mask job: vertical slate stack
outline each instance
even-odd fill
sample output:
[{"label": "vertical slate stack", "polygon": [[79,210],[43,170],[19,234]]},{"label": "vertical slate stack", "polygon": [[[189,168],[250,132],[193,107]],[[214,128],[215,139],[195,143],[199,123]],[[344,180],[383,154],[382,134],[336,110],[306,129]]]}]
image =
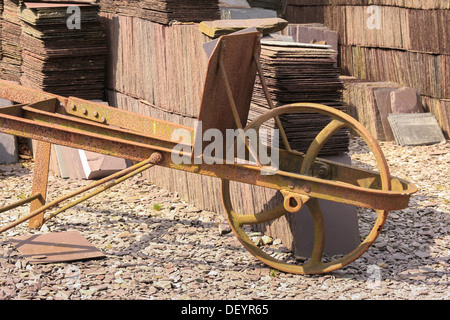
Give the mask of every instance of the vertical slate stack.
[{"label": "vertical slate stack", "polygon": [[286,17],[290,23],[322,23],[339,33],[340,51],[340,66],[343,74],[371,81],[394,82],[403,86],[417,89],[421,95],[424,107],[435,115],[448,139],[450,123],[448,107],[450,98],[450,2],[438,0],[417,1],[397,0],[380,0],[362,1],[340,0],[293,0],[288,2]]},{"label": "vertical slate stack", "polygon": [[20,20],[18,16],[19,0],[4,0],[3,3],[2,26],[2,62],[1,66],[2,72],[2,79],[16,82],[20,82],[21,68],[22,59],[20,42],[21,30]]},{"label": "vertical slate stack", "polygon": [[[271,97],[276,107],[297,102],[309,102],[327,105],[342,111],[346,109],[342,101],[343,84],[336,63],[336,51],[320,46],[314,46],[306,47],[300,44],[279,42],[268,44],[263,41],[261,55],[261,63]],[[302,152],[306,152],[314,137],[332,120],[328,117],[313,113],[284,114],[280,117],[292,148]],[[336,155],[348,151],[349,137],[346,129],[334,134],[321,150],[320,155]],[[268,105],[265,99],[261,83],[257,77],[250,118],[267,111]]]}]

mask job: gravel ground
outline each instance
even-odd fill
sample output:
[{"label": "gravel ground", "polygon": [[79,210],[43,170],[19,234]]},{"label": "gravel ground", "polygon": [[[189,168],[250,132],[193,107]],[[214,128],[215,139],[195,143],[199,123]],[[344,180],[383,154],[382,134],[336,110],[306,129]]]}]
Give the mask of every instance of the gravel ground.
[{"label": "gravel ground", "polygon": [[[449,239],[450,185],[450,144],[415,147],[400,147],[393,143],[381,143],[393,175],[406,178],[417,184],[419,191],[411,200],[409,209],[391,212],[381,235],[367,253],[348,266],[326,275],[309,276],[288,274],[272,270],[258,261],[242,247],[232,233],[220,234],[218,226],[226,220],[217,214],[200,210],[183,201],[176,195],[160,189],[144,179],[137,177],[69,210],[50,221],[39,231],[28,230],[26,223],[0,235],[0,299],[11,300],[42,299],[46,300],[159,299],[195,300],[206,299],[229,300],[236,299],[295,300],[446,300],[450,297],[449,283],[450,243]],[[9,238],[32,233],[62,232],[75,229],[106,255],[104,259],[92,259],[87,261],[34,265],[27,262],[10,242]],[[0,167],[0,207],[30,194],[33,163],[25,162],[20,164]],[[66,180],[50,177],[49,200],[89,183],[85,181]],[[351,155],[355,162],[373,163],[371,155],[359,140],[352,140]],[[2,226],[28,212],[25,207],[0,215]],[[360,226],[362,234],[370,221],[361,216]],[[275,239],[274,249],[284,253],[287,249]]]}]

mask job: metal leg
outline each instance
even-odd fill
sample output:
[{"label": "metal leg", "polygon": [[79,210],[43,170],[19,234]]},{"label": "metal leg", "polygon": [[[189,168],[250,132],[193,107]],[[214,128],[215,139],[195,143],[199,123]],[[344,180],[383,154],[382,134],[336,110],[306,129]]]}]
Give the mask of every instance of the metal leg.
[{"label": "metal leg", "polygon": [[[36,145],[35,165],[34,170],[33,181],[32,194],[34,195],[39,194],[40,196],[36,199],[31,202],[30,207],[30,212],[33,212],[38,209],[45,205],[46,199],[48,179],[51,147],[51,144],[46,142],[38,141]],[[43,224],[43,220],[44,212],[30,219],[29,223],[29,227],[36,229],[41,228]]]}]

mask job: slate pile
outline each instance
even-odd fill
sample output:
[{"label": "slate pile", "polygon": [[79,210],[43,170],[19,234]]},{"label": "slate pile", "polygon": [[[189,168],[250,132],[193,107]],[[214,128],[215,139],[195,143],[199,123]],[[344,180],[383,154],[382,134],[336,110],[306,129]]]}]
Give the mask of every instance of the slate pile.
[{"label": "slate pile", "polygon": [[2,26],[2,61],[1,65],[2,73],[2,79],[11,81],[20,82],[21,64],[22,60],[20,43],[21,31],[20,20],[17,14],[19,4],[19,0],[4,0],[3,3]]},{"label": "slate pile", "polygon": [[[263,41],[261,53],[261,63],[272,100],[276,106],[280,106],[293,103],[304,102],[323,104],[345,112],[345,107],[341,100],[342,96],[343,83],[339,76],[339,71],[336,65],[336,52],[324,46],[316,45],[309,45],[292,42],[283,42],[267,44]],[[314,138],[332,119],[318,113],[301,113],[287,114],[280,117],[292,148],[299,151],[305,152]],[[335,134],[322,150],[320,155],[330,155],[339,154],[347,151],[349,138],[346,129]],[[267,111],[268,107],[260,80],[257,78],[253,98],[250,119]]]},{"label": "slate pile", "polygon": [[22,75],[20,80],[23,85],[63,96],[75,96],[86,99],[102,99],[105,77],[105,69],[107,49],[106,38],[98,18],[98,6],[78,4],[80,11],[79,18],[68,13],[68,4],[34,3],[26,3],[21,9],[19,15],[22,22],[22,28],[21,45],[23,50],[22,55]]},{"label": "slate pile", "polygon": [[190,1],[170,0],[146,0],[142,1],[132,0],[100,0],[101,10],[106,12],[136,17],[167,25],[173,21],[184,22],[200,22],[204,20],[211,20],[218,19],[220,15],[219,10],[219,5],[218,0],[207,0],[203,1],[197,0]]}]

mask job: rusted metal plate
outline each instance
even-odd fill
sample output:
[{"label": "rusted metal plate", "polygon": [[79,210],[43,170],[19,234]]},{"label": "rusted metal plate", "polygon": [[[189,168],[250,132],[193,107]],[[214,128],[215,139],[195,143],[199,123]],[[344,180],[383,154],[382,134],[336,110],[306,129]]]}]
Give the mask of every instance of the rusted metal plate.
[{"label": "rusted metal plate", "polygon": [[66,232],[42,234],[31,235],[13,238],[9,239],[28,262],[35,264],[53,263],[71,261],[90,259],[97,258],[101,258],[105,256],[101,251],[91,244],[77,231],[70,231]]},{"label": "rusted metal plate", "polygon": [[[221,131],[224,137],[226,129],[236,129],[237,127],[235,119],[233,115],[230,98],[227,91],[227,86],[229,85],[240,121],[243,128],[246,125],[257,71],[253,58],[259,55],[259,40],[260,36],[258,32],[248,32],[221,37],[216,46],[209,60],[201,105],[198,117],[202,124],[202,132],[196,132],[196,138],[205,132],[209,129],[217,129]],[[223,69],[219,66],[222,62]]]}]

